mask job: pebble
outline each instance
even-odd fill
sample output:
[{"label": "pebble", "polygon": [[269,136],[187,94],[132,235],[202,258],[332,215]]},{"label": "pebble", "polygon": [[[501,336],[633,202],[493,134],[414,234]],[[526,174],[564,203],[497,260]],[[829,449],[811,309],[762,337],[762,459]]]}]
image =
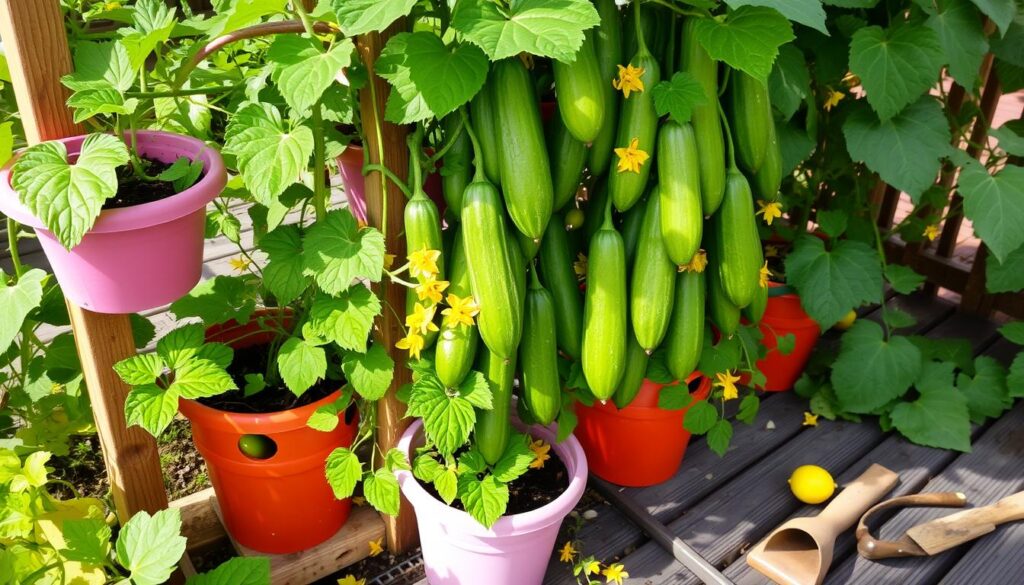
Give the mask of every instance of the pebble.
[{"label": "pebble", "polygon": [[595,510],[591,509],[590,510],[586,510],[583,514],[583,518],[586,520],[592,520],[598,517],[598,513]]},{"label": "pebble", "polygon": [[766,425],[765,428],[768,430],[773,430],[777,427],[776,426],[774,422],[775,421],[769,420]]}]

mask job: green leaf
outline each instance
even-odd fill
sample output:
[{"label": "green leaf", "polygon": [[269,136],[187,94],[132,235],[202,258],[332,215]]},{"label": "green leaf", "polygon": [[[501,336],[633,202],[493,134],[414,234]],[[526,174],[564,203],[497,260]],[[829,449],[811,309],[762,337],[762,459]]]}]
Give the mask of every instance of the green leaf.
[{"label": "green leaf", "polygon": [[74,54],[74,73],[63,77],[61,83],[74,90],[108,86],[122,93],[132,88],[134,84],[136,73],[132,66],[126,47],[120,41],[102,42],[94,42],[85,41],[76,43]]},{"label": "green leaf", "polygon": [[70,249],[77,245],[92,227],[100,213],[104,202],[116,193],[118,185],[115,169],[128,162],[128,150],[122,141],[109,134],[90,134],[83,143],[76,163],[70,163],[64,143],[44,142],[30,147],[15,161],[11,183],[22,203],[52,231],[64,247]]},{"label": "green leaf", "polygon": [[999,329],[999,333],[1008,340],[1018,345],[1024,346],[1024,321],[1016,321],[1002,325]]},{"label": "green leaf", "polygon": [[382,31],[399,18],[408,15],[416,4],[416,0],[331,0],[330,4],[338,18],[339,24],[346,35],[350,37],[374,31]]},{"label": "green leaf", "polygon": [[738,336],[734,336],[730,338],[720,338],[717,344],[713,344],[713,336],[706,332],[700,360],[698,364],[698,370],[708,377],[713,378],[715,374],[729,370],[733,370],[740,366],[742,355],[742,350]]},{"label": "green leaf", "polygon": [[702,400],[694,403],[686,413],[684,420],[684,428],[694,434],[700,435],[709,432],[714,426],[719,419],[719,414],[716,408],[706,400]]},{"label": "green leaf", "polygon": [[796,338],[794,333],[787,333],[783,335],[776,335],[776,348],[779,353],[784,356],[789,355],[795,348],[795,342]]},{"label": "green leaf", "polygon": [[1007,255],[1003,261],[993,257],[989,257],[986,263],[986,288],[990,293],[1017,292],[1024,289],[1024,245]]},{"label": "green leaf", "polygon": [[674,384],[670,386],[664,386],[661,390],[658,397],[658,408],[665,410],[680,410],[686,408],[695,401],[692,395],[691,395],[687,386],[682,384]]},{"label": "green leaf", "polygon": [[941,158],[947,153],[950,137],[949,126],[938,102],[930,96],[924,96],[888,121],[880,121],[863,103],[857,102],[843,126],[843,131],[851,158],[864,163],[890,185],[908,193],[916,203],[921,194],[932,185],[941,165]]},{"label": "green leaf", "polygon": [[186,581],[186,585],[265,585],[271,582],[270,561],[268,557],[255,556],[251,557],[232,557],[211,571],[193,576]]},{"label": "green leaf", "polygon": [[408,68],[409,79],[437,118],[443,117],[469,101],[482,87],[487,76],[488,62],[486,55],[476,45],[462,44],[449,49],[435,33],[422,31],[413,33],[405,39],[405,55],[404,66]]},{"label": "green leaf", "polygon": [[929,362],[923,368],[916,384],[920,397],[912,402],[902,402],[893,407],[890,416],[894,427],[910,441],[926,446],[970,452],[970,418],[966,399],[953,385],[953,363]]},{"label": "green leaf", "polygon": [[825,12],[819,0],[726,0],[726,4],[735,9],[745,6],[760,6],[773,8],[790,20],[815,29],[826,35],[830,34],[825,26]]},{"label": "green leaf", "polygon": [[882,329],[877,323],[866,320],[859,320],[843,335],[840,352],[832,368],[831,381],[840,405],[844,410],[854,413],[869,413],[904,395],[921,372],[921,351],[904,336],[894,336],[886,342]]},{"label": "green leaf", "polygon": [[936,32],[949,66],[949,71],[959,84],[969,92],[973,92],[984,56],[988,51],[988,42],[982,27],[982,19],[975,8],[966,0],[940,0],[935,3],[929,2],[920,4],[930,15],[924,25]]},{"label": "green leaf", "polygon": [[146,511],[138,511],[123,527],[116,542],[117,561],[130,572],[131,582],[140,585],[159,585],[168,580],[185,551],[186,539],[180,535],[181,527],[180,510],[172,508],[160,511],[151,516]]},{"label": "green leaf", "polygon": [[817,221],[821,230],[827,235],[832,238],[837,238],[845,232],[848,226],[849,219],[849,215],[846,211],[840,210],[827,210],[818,212]]},{"label": "green leaf", "polygon": [[759,410],[760,400],[755,393],[750,393],[743,398],[740,403],[739,410],[736,416],[736,419],[747,424],[752,424],[756,417]]},{"label": "green leaf", "polygon": [[883,121],[889,120],[918,98],[934,85],[938,72],[944,61],[944,54],[937,32],[925,26],[913,24],[897,24],[887,29],[876,26],[862,28],[853,35],[850,45],[850,70],[859,77],[866,92],[868,101]]},{"label": "green leaf", "polygon": [[110,550],[111,528],[101,520],[90,518],[84,519],[67,519],[61,525],[62,534],[67,548],[60,551],[61,556],[68,560],[81,562],[90,565],[101,565],[108,561]]},{"label": "green leaf", "polygon": [[170,424],[177,412],[178,406],[178,396],[175,390],[171,389],[165,390],[153,384],[135,386],[127,396],[125,402],[125,414],[127,426],[138,425],[155,437],[160,435]]},{"label": "green leaf", "polygon": [[195,356],[200,359],[209,361],[225,369],[229,366],[234,356],[234,353],[230,346],[222,343],[205,343],[197,349]]},{"label": "green leaf", "polygon": [[884,321],[891,329],[901,329],[911,327],[916,325],[917,321],[913,316],[908,313],[898,309],[890,309],[885,309],[883,316]]},{"label": "green leaf", "polygon": [[254,395],[266,388],[266,382],[263,373],[256,373],[254,374],[245,374],[244,376],[245,384],[243,388],[244,397],[248,397]]},{"label": "green leaf", "polygon": [[814,320],[824,329],[828,329],[851,310],[864,304],[881,301],[882,285],[882,275],[881,266],[876,252],[864,243],[850,240],[841,240],[830,250],[825,250],[825,244],[820,238],[804,235],[796,240],[794,247],[785,260],[785,270],[788,283],[796,287],[800,294],[803,307]]},{"label": "green leaf", "polygon": [[997,138],[999,147],[1007,153],[1016,156],[1024,156],[1024,139],[1018,131],[1022,128],[1017,124],[1010,122],[989,131],[989,136]]},{"label": "green leaf", "polygon": [[207,21],[204,27],[208,38],[211,39],[257,23],[264,17],[285,11],[288,0],[233,0],[229,2],[222,2],[217,11],[217,15]]},{"label": "green leaf", "polygon": [[485,410],[489,410],[493,408],[493,394],[486,378],[482,373],[475,371],[471,371],[462,382],[458,389],[459,394],[474,407]]},{"label": "green leaf", "polygon": [[138,104],[138,100],[134,99],[125,100],[122,94],[110,86],[84,89],[76,92],[67,100],[67,105],[74,110],[74,123],[80,123],[98,115],[123,114],[133,113]]},{"label": "green leaf", "polygon": [[351,403],[352,399],[352,388],[346,387],[339,398],[332,402],[318,407],[310,416],[306,423],[309,428],[323,432],[329,432],[334,430],[337,426],[339,422],[339,415],[345,412]]},{"label": "green leaf", "polygon": [[342,364],[342,369],[346,377],[353,387],[364,399],[374,401],[384,396],[391,384],[393,377],[395,364],[382,344],[374,344],[364,353],[351,352],[345,354]]},{"label": "green leaf", "polygon": [[175,391],[183,398],[192,399],[215,396],[238,387],[222,366],[205,359],[193,359],[174,370],[174,380],[169,389]]},{"label": "green leaf", "polygon": [[450,505],[458,495],[458,485],[459,475],[452,469],[446,469],[433,479],[433,484],[439,495],[446,504]]},{"label": "green leaf", "polygon": [[503,483],[509,483],[523,475],[537,457],[529,445],[529,439],[526,435],[514,434],[510,439],[502,455],[494,465],[493,472],[494,478]]},{"label": "green leaf", "polygon": [[1013,398],[1019,398],[1024,397],[1024,352],[1020,352],[1016,356],[1011,364],[1007,378],[1007,384],[1009,395]]},{"label": "green leaf", "polygon": [[673,74],[671,80],[661,81],[652,88],[652,95],[658,116],[668,115],[674,120],[682,124],[689,122],[694,107],[706,104],[708,99],[700,83],[690,74],[683,72]]},{"label": "green leaf", "polygon": [[408,406],[408,415],[422,417],[428,439],[434,443],[443,456],[448,457],[466,443],[476,421],[476,413],[472,403],[461,395],[448,396],[444,387],[434,375],[424,375],[414,382]]},{"label": "green leaf", "polygon": [[1024,223],[1024,167],[1009,165],[993,175],[981,164],[975,162],[962,168],[959,178],[959,188],[964,204],[964,214],[972,221],[975,232],[984,242],[999,261],[1003,261],[1010,253],[1024,245],[1024,232],[1021,228]]},{"label": "green leaf", "polygon": [[224,152],[235,156],[246,187],[259,203],[268,206],[289,186],[299,180],[301,174],[306,168],[313,149],[313,133],[307,126],[286,127],[277,108],[269,104],[249,103],[239,109],[231,119],[225,133]]},{"label": "green leaf", "polygon": [[957,377],[956,387],[966,399],[971,421],[976,424],[981,424],[990,418],[997,418],[1011,406],[1013,402],[1009,395],[1006,382],[1007,378],[1007,368],[990,356],[980,356],[975,359],[975,375],[971,377],[965,373],[960,373]]},{"label": "green leaf", "polygon": [[374,318],[381,312],[380,300],[367,286],[353,286],[336,297],[321,295],[315,299],[310,310],[310,319],[306,325],[312,334],[337,343],[340,347],[357,352],[365,352]]},{"label": "green leaf", "polygon": [[333,450],[329,455],[326,461],[325,474],[336,498],[343,499],[351,497],[356,485],[363,476],[363,467],[357,455],[348,449],[339,447]]},{"label": "green leaf", "polygon": [[809,91],[810,85],[810,77],[805,57],[799,48],[790,43],[779,48],[779,54],[768,80],[769,93],[772,105],[783,114],[783,119],[788,121],[802,105]]},{"label": "green leaf", "polygon": [[156,353],[148,353],[130,357],[115,364],[114,369],[125,383],[133,386],[153,384],[163,372],[165,366],[162,359]]},{"label": "green leaf", "polygon": [[885,277],[895,291],[901,294],[910,294],[925,282],[925,277],[917,273],[909,267],[897,264],[887,264],[885,270]]},{"label": "green leaf", "polygon": [[201,324],[195,323],[183,325],[171,331],[158,341],[156,347],[157,354],[161,357],[168,368],[174,370],[196,357],[199,350],[204,344],[205,327]]},{"label": "green leaf", "polygon": [[295,225],[281,225],[259,239],[259,248],[267,254],[268,262],[263,271],[263,281],[268,290],[283,304],[289,303],[299,297],[309,285],[310,278],[304,274],[304,262],[301,235],[301,229]]},{"label": "green leaf", "polygon": [[790,174],[813,153],[816,147],[816,142],[808,136],[805,129],[796,127],[791,123],[784,123],[776,120],[776,131],[782,155],[784,176]]},{"label": "green leaf", "polygon": [[932,338],[924,336],[911,336],[907,338],[919,349],[923,361],[939,361],[952,362],[961,370],[973,376],[973,366],[974,354],[973,349],[969,341],[963,338]]},{"label": "green leaf", "polygon": [[121,41],[124,45],[129,56],[129,60],[133,71],[139,70],[145,63],[150,54],[161,44],[168,40],[177,22],[173,10],[160,0],[140,0],[134,5],[133,16],[133,26],[120,29]]},{"label": "green leaf", "polygon": [[724,419],[717,421],[713,427],[707,433],[706,439],[708,445],[711,450],[721,457],[725,455],[727,451],[733,435],[733,429],[730,422]]},{"label": "green leaf", "polygon": [[334,295],[347,290],[356,279],[366,279],[376,283],[381,279],[384,259],[384,238],[380,232],[371,228],[359,228],[353,215],[348,210],[335,210],[309,228],[304,240],[305,254],[305,273],[312,276],[324,292]]},{"label": "green leaf", "polygon": [[458,495],[468,513],[485,527],[489,528],[506,512],[509,496],[508,487],[492,476],[487,476],[482,481],[473,476],[460,476],[458,480]]},{"label": "green leaf", "polygon": [[723,20],[708,18],[698,19],[694,30],[698,40],[713,59],[723,61],[735,69],[740,69],[763,82],[767,81],[780,46],[794,39],[792,27],[786,18],[771,8],[752,6],[743,6],[727,15]]},{"label": "green leaf", "polygon": [[575,411],[576,405],[576,401],[573,394],[568,392],[563,392],[563,402],[557,420],[557,432],[556,441],[560,443],[573,433],[578,423],[578,418]]},{"label": "green leaf", "polygon": [[494,62],[524,52],[553,59],[566,63],[573,63],[584,39],[584,31],[600,24],[598,13],[591,3],[584,0],[521,0],[513,2],[507,10],[489,0],[462,0],[456,4],[452,17],[452,27],[463,34],[467,40],[479,46]]},{"label": "green leaf", "polygon": [[178,320],[197,316],[207,327],[233,320],[242,323],[246,323],[256,307],[255,293],[243,277],[218,275],[213,278],[202,281],[198,284],[185,296],[172,303],[169,309]]},{"label": "green leaf", "polygon": [[13,130],[13,121],[9,121],[0,123],[0,165],[5,165],[9,161],[13,154],[14,141]]},{"label": "green leaf", "polygon": [[277,360],[279,371],[286,385],[296,396],[300,396],[315,383],[326,375],[327,366],[325,349],[311,344],[305,340],[297,337],[290,337],[281,347]]},{"label": "green leaf", "polygon": [[400,491],[398,481],[394,474],[385,468],[380,468],[364,479],[364,495],[368,503],[381,513],[392,516],[398,516],[400,507]]},{"label": "green leaf", "polygon": [[274,65],[272,78],[281,94],[290,108],[300,115],[306,115],[344,68],[349,66],[354,47],[351,40],[345,39],[334,43],[329,50],[324,51],[320,40],[304,36],[288,35],[277,35],[267,51],[267,59]]},{"label": "green leaf", "polygon": [[47,475],[47,471],[45,466],[51,457],[51,453],[44,451],[36,451],[26,457],[17,475],[13,477],[8,487],[13,492],[23,492],[33,488],[39,488],[45,486],[48,480]]},{"label": "green leaf", "polygon": [[419,480],[423,482],[432,482],[441,474],[445,471],[445,467],[440,464],[430,453],[424,453],[414,458],[412,469],[414,476]]},{"label": "green leaf", "polygon": [[37,269],[31,269],[22,275],[17,283],[13,285],[6,285],[0,288],[0,307],[4,307],[0,314],[0,351],[5,350],[10,346],[19,332],[26,318],[31,311],[41,304],[43,296],[43,288],[42,284],[47,275],[44,271]]},{"label": "green leaf", "polygon": [[1014,0],[971,0],[977,7],[996,24],[1002,34],[1005,35],[1014,19],[1017,12],[1017,8]]},{"label": "green leaf", "polygon": [[396,448],[391,448],[385,456],[385,460],[384,467],[389,470],[411,470],[411,466],[405,453]]},{"label": "green leaf", "polygon": [[425,98],[412,80],[410,68],[407,63],[408,51],[406,46],[413,33],[400,33],[389,40],[375,64],[375,72],[389,82],[393,88],[386,103],[385,116],[386,120],[399,124],[407,124],[425,120],[436,116],[427,104]]}]

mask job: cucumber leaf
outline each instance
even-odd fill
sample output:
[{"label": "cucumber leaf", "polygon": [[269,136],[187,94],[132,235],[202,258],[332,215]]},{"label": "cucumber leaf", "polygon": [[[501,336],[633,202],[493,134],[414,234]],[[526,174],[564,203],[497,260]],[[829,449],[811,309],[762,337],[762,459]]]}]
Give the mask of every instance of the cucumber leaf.
[{"label": "cucumber leaf", "polygon": [[724,19],[714,18],[700,18],[695,27],[695,33],[700,43],[712,58],[724,62],[735,69],[739,69],[766,83],[778,54],[779,47],[795,39],[790,21],[774,9],[758,6],[743,6],[728,14]]},{"label": "cucumber leaf", "polygon": [[967,400],[953,385],[953,364],[946,362],[930,362],[924,365],[916,385],[920,397],[912,402],[903,402],[893,407],[890,415],[893,426],[912,442],[926,446],[970,452],[971,426]]},{"label": "cucumber leaf", "polygon": [[477,45],[494,61],[516,56],[523,52],[555,59],[564,63],[573,63],[584,39],[584,31],[600,24],[598,13],[591,3],[585,0],[522,0],[512,3],[510,8],[506,9],[491,0],[461,0],[456,4],[452,17],[452,27],[463,34],[467,40]]},{"label": "cucumber leaf", "polygon": [[853,413],[870,413],[904,395],[918,377],[922,367],[921,352],[907,337],[895,336],[886,341],[881,327],[873,321],[859,320],[843,335],[840,352],[832,367],[831,382],[842,410]]},{"label": "cucumber leaf", "polygon": [[897,24],[886,29],[876,26],[863,27],[853,35],[850,45],[850,70],[859,77],[866,92],[868,101],[881,120],[886,121],[894,117],[933,86],[940,67],[944,64],[944,52],[938,36],[935,31],[923,25],[911,24]]}]

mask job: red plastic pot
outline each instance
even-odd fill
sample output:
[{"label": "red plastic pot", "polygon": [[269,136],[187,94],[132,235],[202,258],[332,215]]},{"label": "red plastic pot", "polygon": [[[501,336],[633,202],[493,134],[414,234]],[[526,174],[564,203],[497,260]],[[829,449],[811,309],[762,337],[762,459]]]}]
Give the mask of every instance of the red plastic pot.
[{"label": "red plastic pot", "polygon": [[[769,295],[766,309],[760,325],[763,336],[763,343],[768,350],[766,357],[757,362],[757,366],[767,379],[762,390],[772,392],[789,390],[802,373],[820,335],[820,326],[802,308],[799,296],[793,292],[773,296]],[[793,351],[786,356],[778,351],[776,337],[793,334],[795,342]],[[784,286],[776,283],[769,283],[772,288]]]},{"label": "red plastic pot", "polygon": [[[591,473],[619,486],[644,487],[658,484],[674,476],[681,464],[691,435],[682,425],[688,408],[677,410],[665,410],[658,408],[658,396],[664,386],[645,379],[636,398],[624,409],[618,409],[611,400],[603,404],[595,402],[593,407],[577,406],[578,424],[574,433],[584,448]],[[706,398],[711,388],[711,381],[696,372],[686,381],[696,401]]]},{"label": "red plastic pot", "polygon": [[[294,553],[314,546],[332,537],[347,521],[351,505],[350,499],[338,500],[326,480],[324,468],[326,457],[334,448],[351,446],[356,434],[359,417],[343,414],[335,431],[323,432],[309,428],[305,422],[318,407],[329,404],[340,396],[340,390],[320,400],[296,409],[264,414],[250,414],[221,411],[190,400],[180,400],[180,411],[191,421],[194,442],[206,462],[226,528],[235,541],[246,547],[265,553],[276,554]],[[255,319],[245,324],[230,323],[208,329],[207,340],[226,343],[237,349],[270,342],[273,333],[238,339],[259,329]],[[239,443],[243,435],[258,435],[272,442],[276,449],[264,459],[255,459],[242,452]]]},{"label": "red plastic pot", "polygon": [[[362,173],[362,169],[364,161],[363,146],[355,144],[351,144],[337,158],[339,172],[344,188],[350,211],[359,221],[367,222],[365,191],[365,178]],[[442,218],[447,208],[447,205],[442,195],[442,188],[440,174],[435,172],[427,176],[424,185],[424,190],[437,206]]]}]

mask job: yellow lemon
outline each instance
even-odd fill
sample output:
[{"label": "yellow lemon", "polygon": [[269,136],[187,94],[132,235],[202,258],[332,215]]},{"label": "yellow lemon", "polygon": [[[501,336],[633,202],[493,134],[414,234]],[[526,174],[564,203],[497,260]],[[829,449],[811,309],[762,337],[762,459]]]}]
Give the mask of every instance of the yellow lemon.
[{"label": "yellow lemon", "polygon": [[855,310],[851,310],[839,321],[833,326],[835,329],[842,330],[846,330],[850,328],[857,319],[857,315]]},{"label": "yellow lemon", "polygon": [[815,465],[803,465],[794,470],[788,481],[792,492],[800,501],[809,504],[819,504],[829,499],[834,493],[836,485],[832,477],[827,470]]}]

